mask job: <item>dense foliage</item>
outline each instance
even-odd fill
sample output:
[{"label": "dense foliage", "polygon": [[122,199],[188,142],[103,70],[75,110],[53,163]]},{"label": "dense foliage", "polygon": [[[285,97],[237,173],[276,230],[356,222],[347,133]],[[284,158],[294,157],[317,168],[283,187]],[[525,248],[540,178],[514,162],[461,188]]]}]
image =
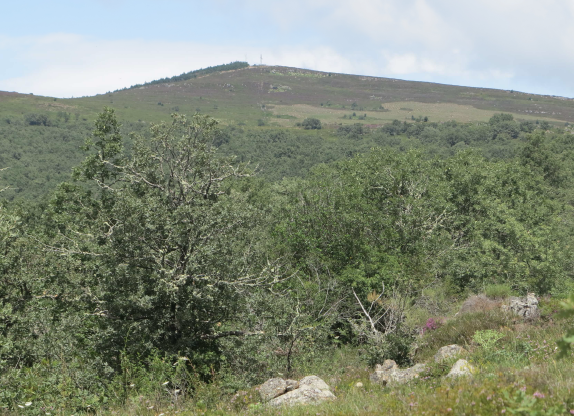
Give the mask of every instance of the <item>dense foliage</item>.
[{"label": "dense foliage", "polygon": [[207,75],[216,72],[230,71],[245,68],[250,66],[247,62],[235,61],[237,62],[230,62],[232,63],[213,66],[183,73],[179,75],[167,78],[163,78],[142,84],[137,84],[130,87],[131,88],[138,88],[142,86],[159,84],[183,81],[195,78],[199,76]]},{"label": "dense foliage", "polygon": [[[280,372],[289,374],[321,352],[347,345],[361,345],[365,360],[372,362],[388,357],[406,363],[417,326],[408,320],[405,311],[433,286],[455,294],[481,291],[489,284],[503,285],[518,293],[564,294],[573,287],[571,201],[572,134],[564,130],[546,131],[499,114],[486,125],[473,125],[396,122],[375,131],[362,126],[340,127],[335,139],[321,136],[322,131],[243,131],[232,127],[222,131],[210,117],[173,115],[171,122],[158,124],[145,131],[138,124],[128,139],[112,109],[104,109],[83,149],[88,153],[69,180],[60,184],[45,201],[5,204],[0,211],[0,408],[13,409],[26,402],[79,411],[120,403],[137,394],[193,395],[201,382],[224,376],[229,390],[251,385]],[[67,121],[52,125],[42,118],[27,117],[29,131],[64,131]],[[259,167],[246,165],[251,160],[261,163]]]}]

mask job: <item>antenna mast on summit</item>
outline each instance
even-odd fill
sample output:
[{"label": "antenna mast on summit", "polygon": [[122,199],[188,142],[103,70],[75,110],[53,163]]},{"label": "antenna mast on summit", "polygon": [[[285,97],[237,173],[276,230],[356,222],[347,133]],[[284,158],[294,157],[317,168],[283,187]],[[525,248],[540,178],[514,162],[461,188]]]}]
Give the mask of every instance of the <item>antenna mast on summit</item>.
[{"label": "antenna mast on summit", "polygon": [[260,65],[262,65],[262,53],[260,56]]}]

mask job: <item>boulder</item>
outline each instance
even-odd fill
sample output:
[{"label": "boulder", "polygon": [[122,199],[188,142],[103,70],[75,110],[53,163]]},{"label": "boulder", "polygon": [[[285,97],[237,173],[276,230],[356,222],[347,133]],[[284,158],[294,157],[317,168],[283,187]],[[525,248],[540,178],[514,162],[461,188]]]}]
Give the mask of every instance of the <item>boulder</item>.
[{"label": "boulder", "polygon": [[263,383],[259,389],[259,393],[263,402],[267,402],[283,394],[287,391],[288,385],[284,379],[280,378],[272,378]]},{"label": "boulder", "polygon": [[288,392],[296,389],[299,388],[299,382],[296,380],[292,380],[288,379],[287,381],[286,379],[286,392]]},{"label": "boulder", "polygon": [[268,402],[269,405],[274,406],[289,406],[307,404],[315,404],[327,400],[332,400],[336,399],[329,387],[323,380],[316,376],[309,376],[302,379],[298,382],[299,387],[293,390],[274,398]]},{"label": "boulder", "polygon": [[385,360],[382,365],[378,363],[375,367],[375,371],[378,372],[393,372],[400,369],[394,360]]},{"label": "boulder", "polygon": [[330,392],[330,387],[320,378],[316,376],[308,376],[306,377],[305,377],[299,381],[299,388],[300,388],[306,387],[317,388],[321,390],[329,390]]},{"label": "boulder", "polygon": [[439,363],[445,360],[459,355],[466,352],[466,350],[460,346],[456,344],[452,344],[443,347],[438,350],[434,357],[435,362]]},{"label": "boulder", "polygon": [[517,297],[510,297],[510,298],[507,304],[502,305],[502,310],[508,311],[527,320],[531,320],[539,318],[540,314],[538,307],[538,300],[534,293],[528,293],[526,297],[521,298]]},{"label": "boulder", "polygon": [[467,361],[463,359],[459,359],[453,366],[450,371],[447,375],[447,377],[454,378],[462,376],[471,376],[477,372],[477,369],[473,366]]},{"label": "boulder", "polygon": [[393,360],[386,360],[382,365],[377,365],[374,373],[370,375],[371,382],[384,385],[391,384],[403,384],[413,379],[418,378],[420,373],[424,372],[427,368],[425,364],[418,364],[412,367],[400,370],[398,366]]}]

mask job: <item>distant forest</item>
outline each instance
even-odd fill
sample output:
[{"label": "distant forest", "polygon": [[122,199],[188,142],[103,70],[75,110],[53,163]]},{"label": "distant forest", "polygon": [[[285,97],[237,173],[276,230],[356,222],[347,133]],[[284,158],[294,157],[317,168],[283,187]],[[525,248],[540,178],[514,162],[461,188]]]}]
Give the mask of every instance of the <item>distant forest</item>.
[{"label": "distant forest", "polygon": [[143,86],[183,81],[195,78],[212,73],[217,72],[229,71],[234,70],[245,68],[251,66],[246,62],[235,61],[228,64],[224,64],[205,68],[191,71],[176,76],[163,78],[144,83],[145,84],[136,84],[131,86],[131,87],[118,90],[115,91],[137,88]]}]

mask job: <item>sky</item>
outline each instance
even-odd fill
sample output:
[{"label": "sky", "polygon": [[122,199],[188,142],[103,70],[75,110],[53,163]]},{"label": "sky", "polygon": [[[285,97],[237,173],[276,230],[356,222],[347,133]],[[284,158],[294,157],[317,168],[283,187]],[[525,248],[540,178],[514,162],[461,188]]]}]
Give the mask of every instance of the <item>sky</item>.
[{"label": "sky", "polygon": [[54,0],[19,0],[2,4],[0,31],[0,91],[14,91],[62,98],[94,95],[210,66],[237,61],[269,65],[279,65],[325,71],[521,91],[574,98],[574,0],[353,0],[208,0]]}]

